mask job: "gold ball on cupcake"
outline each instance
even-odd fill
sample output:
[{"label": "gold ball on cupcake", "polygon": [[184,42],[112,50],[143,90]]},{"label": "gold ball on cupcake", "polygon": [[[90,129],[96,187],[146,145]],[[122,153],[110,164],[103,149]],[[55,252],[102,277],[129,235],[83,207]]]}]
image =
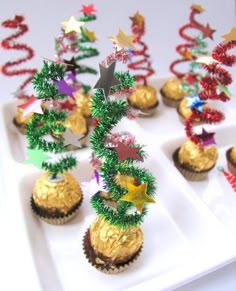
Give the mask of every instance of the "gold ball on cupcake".
[{"label": "gold ball on cupcake", "polygon": [[215,146],[209,146],[203,147],[188,140],[183,144],[183,145],[174,152],[173,157],[174,162],[179,171],[184,175],[186,179],[191,180],[202,180],[206,178],[208,173],[215,165],[218,158],[218,154],[217,150]]},{"label": "gold ball on cupcake", "polygon": [[[136,85],[132,93],[128,98],[129,105],[135,108],[140,110],[148,115],[152,115],[155,111],[155,110],[158,105],[158,103],[156,91],[152,86],[148,85],[147,86],[141,85]],[[142,116],[146,116],[144,115],[139,115]]]},{"label": "gold ball on cupcake", "polygon": [[161,92],[163,103],[168,106],[177,108],[178,104],[183,98],[183,97],[187,96],[187,93],[183,92],[180,87],[180,85],[182,81],[181,79],[173,78],[169,78],[164,84],[161,89]]},{"label": "gold ball on cupcake", "polygon": [[82,193],[80,189],[79,185],[77,181],[72,175],[67,172],[62,173],[53,179],[47,171],[42,176],[38,178],[35,184],[33,189],[32,200],[32,205],[33,209],[41,218],[50,223],[54,223],[54,219],[58,219],[58,224],[63,223],[71,219],[76,212],[82,200]]},{"label": "gold ball on cupcake", "polygon": [[81,92],[78,91],[74,93],[76,103],[77,107],[77,109],[85,118],[89,118],[91,116],[91,112],[90,108],[91,104],[91,96],[87,94],[85,94]]},{"label": "gold ball on cupcake", "polygon": [[235,176],[236,176],[236,146],[232,146],[234,147],[230,147],[226,152],[227,165],[230,172],[232,174]]}]

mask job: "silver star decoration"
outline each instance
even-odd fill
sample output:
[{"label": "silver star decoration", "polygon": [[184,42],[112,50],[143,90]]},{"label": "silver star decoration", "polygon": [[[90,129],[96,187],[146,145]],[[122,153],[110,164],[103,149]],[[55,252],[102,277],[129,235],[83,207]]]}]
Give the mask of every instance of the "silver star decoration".
[{"label": "silver star decoration", "polygon": [[114,74],[115,68],[116,63],[114,61],[110,66],[106,68],[101,64],[99,64],[100,73],[100,77],[96,84],[95,83],[94,89],[103,89],[105,96],[108,97],[110,92],[111,87],[115,86],[120,85],[120,83],[118,79],[116,78]]},{"label": "silver star decoration", "polygon": [[73,145],[79,148],[81,148],[81,145],[79,141],[83,136],[84,135],[80,135],[72,133],[68,128],[67,128],[64,133],[63,138],[64,136],[64,143],[66,146],[69,145]]}]

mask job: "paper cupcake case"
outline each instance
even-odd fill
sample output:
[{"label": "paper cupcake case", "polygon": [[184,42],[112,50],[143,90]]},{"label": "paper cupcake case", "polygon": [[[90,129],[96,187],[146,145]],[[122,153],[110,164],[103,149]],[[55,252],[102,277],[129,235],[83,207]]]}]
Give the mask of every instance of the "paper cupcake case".
[{"label": "paper cupcake case", "polygon": [[[129,131],[136,136],[138,142],[146,144],[145,149],[149,157],[145,162],[145,166],[156,176],[158,189],[156,200],[156,204],[150,205],[148,213],[142,227],[144,235],[144,243],[142,251],[135,262],[128,267],[124,272],[113,275],[101,273],[89,264],[84,254],[82,242],[86,231],[96,216],[89,202],[90,196],[85,192],[83,202],[76,216],[69,222],[61,226],[47,224],[39,219],[32,211],[30,204],[30,199],[34,182],[41,172],[31,165],[23,164],[26,143],[23,136],[11,125],[15,110],[15,102],[9,102],[1,106],[1,119],[0,128],[2,135],[1,148],[0,152],[4,186],[3,201],[7,201],[12,238],[17,242],[19,252],[15,252],[15,264],[20,266],[20,262],[24,261],[24,271],[21,279],[27,283],[28,290],[63,291],[91,290],[95,288],[99,290],[153,290],[174,289],[236,260],[235,244],[236,240],[236,195],[233,191],[223,175],[215,169],[211,171],[207,180],[196,182],[188,182],[174,166],[172,158],[173,151],[185,140],[183,125],[179,120],[175,109],[169,108],[163,105],[159,97],[160,103],[154,116],[147,118],[139,118],[134,121],[123,121],[117,129]],[[219,158],[217,165],[226,166],[225,153],[226,148],[235,143],[236,127],[230,119],[219,126],[215,126],[216,140],[219,150]],[[79,183],[89,178],[93,172],[88,160],[90,153],[89,147],[76,152],[80,162],[72,174],[77,177]],[[162,79],[153,79],[152,85],[158,90],[166,80]],[[228,116],[233,116],[234,111],[226,106]]]}]

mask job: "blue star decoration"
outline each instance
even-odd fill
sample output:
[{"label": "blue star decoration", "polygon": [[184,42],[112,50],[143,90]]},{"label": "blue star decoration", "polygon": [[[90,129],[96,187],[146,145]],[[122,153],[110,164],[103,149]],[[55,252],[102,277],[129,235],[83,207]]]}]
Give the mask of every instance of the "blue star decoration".
[{"label": "blue star decoration", "polygon": [[116,62],[113,62],[109,67],[105,67],[101,64],[99,64],[100,73],[100,77],[96,84],[95,83],[94,89],[103,89],[106,98],[107,96],[108,98],[110,91],[111,87],[115,86],[120,85],[120,83],[118,79],[116,78],[114,74]]},{"label": "blue star decoration", "polygon": [[192,96],[194,97],[185,97],[185,98],[187,101],[188,102],[187,107],[188,108],[194,109],[198,111],[198,112],[202,112],[202,106],[207,103],[203,101],[197,96]]},{"label": "blue star decoration", "polygon": [[215,133],[213,132],[207,132],[203,127],[202,129],[202,133],[196,136],[198,136],[199,139],[200,137],[201,143],[202,146],[206,146],[216,144],[215,139],[214,141],[214,137]]}]

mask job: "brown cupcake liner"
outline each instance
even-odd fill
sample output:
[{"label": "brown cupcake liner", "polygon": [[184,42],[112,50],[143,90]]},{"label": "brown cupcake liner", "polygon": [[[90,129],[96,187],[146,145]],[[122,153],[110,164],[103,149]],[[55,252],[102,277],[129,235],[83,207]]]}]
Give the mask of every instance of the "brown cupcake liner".
[{"label": "brown cupcake liner", "polygon": [[77,213],[82,203],[83,199],[83,195],[82,195],[80,200],[66,215],[60,214],[51,215],[47,213],[47,212],[36,205],[34,201],[32,195],[30,201],[31,207],[33,211],[40,219],[49,224],[56,225],[61,225],[66,223],[72,219]]},{"label": "brown cupcake liner", "polygon": [[142,250],[142,245],[139,249],[132,257],[131,259],[124,263],[120,263],[116,264],[106,263],[100,258],[96,255],[91,245],[90,238],[90,232],[88,228],[83,238],[83,247],[84,253],[89,263],[94,267],[101,272],[108,274],[116,274],[120,273],[124,271],[137,259],[140,254]]},{"label": "brown cupcake liner", "polygon": [[16,118],[13,118],[13,122],[12,120],[13,123],[21,134],[25,135],[26,131],[26,124],[22,123],[18,123],[16,120]]},{"label": "brown cupcake liner", "polygon": [[152,106],[148,108],[142,109],[136,106],[132,105],[129,101],[128,99],[128,102],[129,106],[137,110],[140,110],[140,113],[137,114],[138,117],[144,117],[142,118],[153,116],[156,111],[157,106],[158,108],[159,103],[158,99],[155,104]]},{"label": "brown cupcake liner", "polygon": [[208,173],[213,169],[215,165],[214,165],[210,168],[206,170],[198,172],[193,170],[189,168],[185,165],[179,163],[178,156],[178,155],[180,148],[179,148],[175,150],[172,157],[173,157],[173,159],[175,166],[186,179],[190,181],[200,181],[205,179],[208,177]]},{"label": "brown cupcake liner", "polygon": [[234,163],[233,162],[230,156],[231,151],[233,147],[232,147],[230,148],[226,151],[226,153],[227,165],[228,169],[232,175],[233,174],[235,177],[236,175],[236,164]]},{"label": "brown cupcake liner", "polygon": [[162,98],[162,100],[165,105],[169,107],[177,108],[179,103],[183,98],[177,100],[173,99],[170,98],[165,95],[161,89],[160,91]]}]

